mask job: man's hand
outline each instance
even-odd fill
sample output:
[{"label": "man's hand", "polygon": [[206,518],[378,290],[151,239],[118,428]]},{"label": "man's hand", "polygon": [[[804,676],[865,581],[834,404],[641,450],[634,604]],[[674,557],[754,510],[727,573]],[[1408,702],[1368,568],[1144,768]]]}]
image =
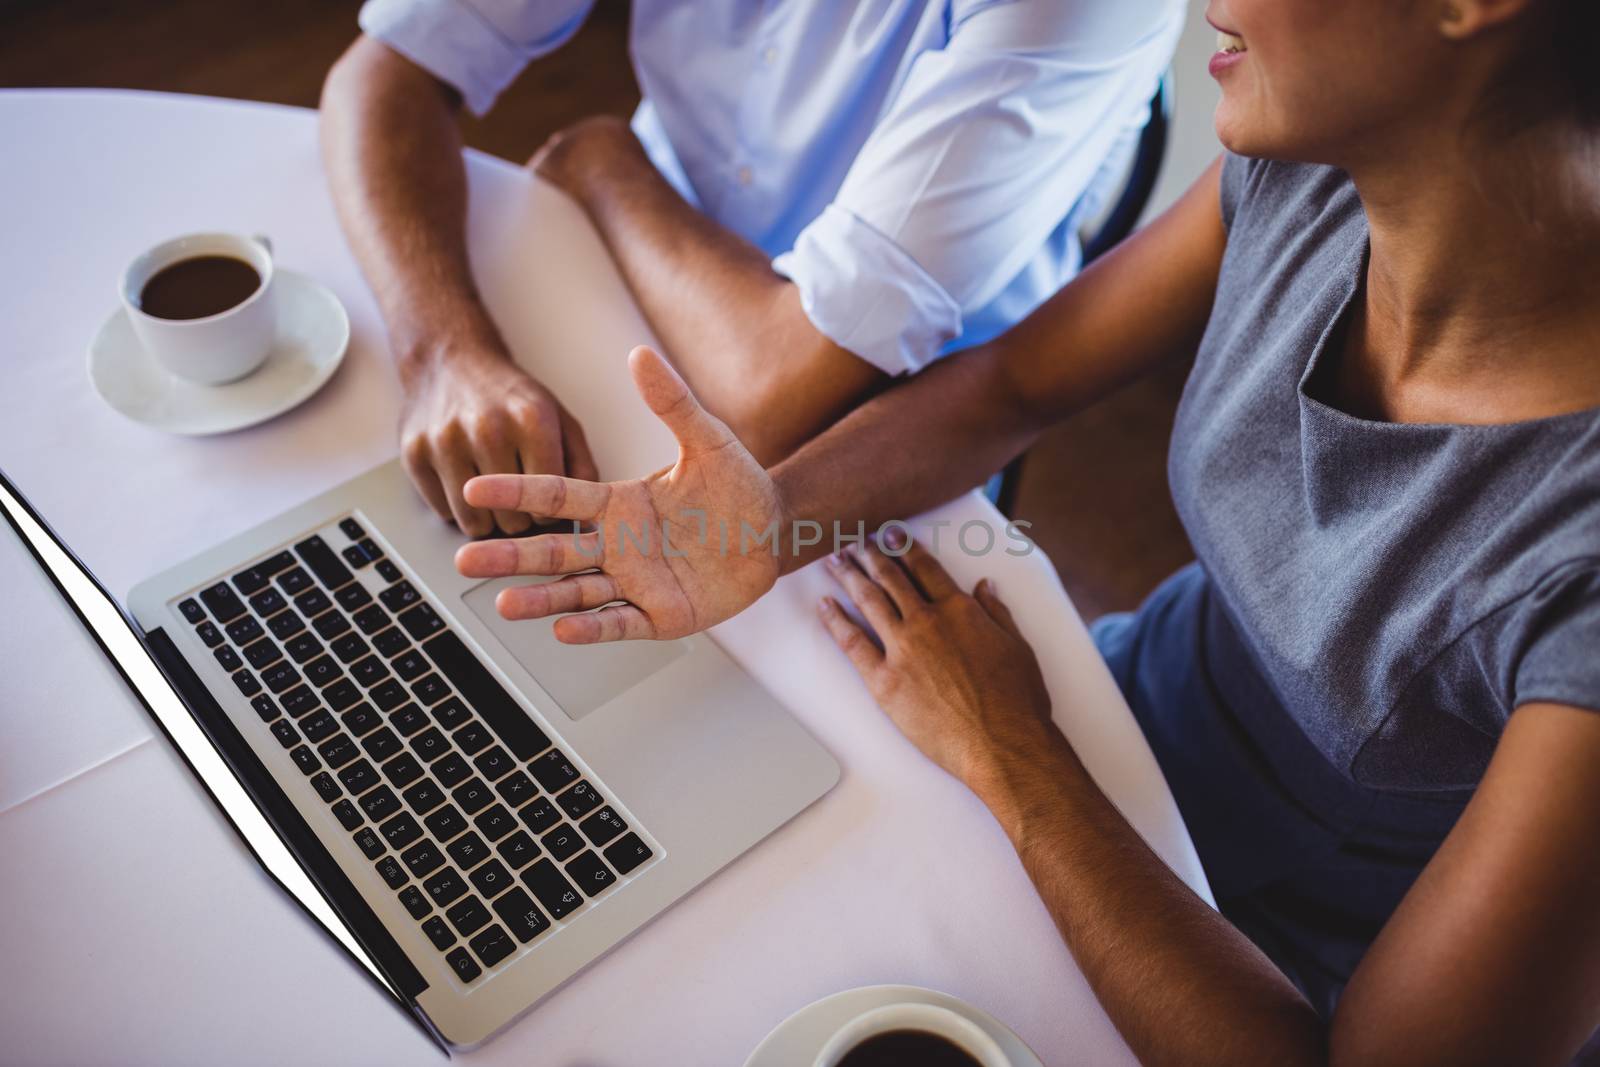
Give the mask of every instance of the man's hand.
[{"label": "man's hand", "polygon": [[896,559],[876,545],[828,558],[828,568],[875,632],[876,641],[843,611],[833,597],[824,598],[819,608],[824,625],[861,675],[875,699],[901,731],[935,763],[977,791],[986,776],[1004,772],[1009,760],[1034,758],[1062,740],[1050,721],[1050,702],[1036,658],[986,578],[970,596],[962,592],[933,555],[892,528],[885,534],[899,542],[888,546],[905,554]]},{"label": "man's hand", "polygon": [[417,488],[442,519],[454,520],[463,532],[476,538],[490,533],[495,526],[508,533],[524,532],[534,521],[522,511],[501,508],[491,513],[468,503],[462,490],[468,479],[481,474],[568,474],[575,478],[594,479],[598,475],[580,426],[550,393],[519,368],[504,351],[491,347],[454,348],[447,353],[411,365],[402,377],[404,392],[400,429],[403,463]]},{"label": "man's hand", "polygon": [[704,411],[681,378],[660,355],[643,346],[630,352],[629,363],[637,388],[649,407],[670,428],[680,445],[678,462],[643,479],[603,484],[549,475],[476,477],[466,484],[465,497],[474,507],[521,511],[590,525],[586,532],[467,544],[456,553],[457,568],[464,576],[566,575],[556,581],[502,590],[496,602],[501,615],[510,619],[537,618],[564,612],[585,612],[557,620],[554,634],[563,642],[581,644],[636,638],[671,639],[699,632],[738,613],[765,593],[778,577],[784,510],[774,482],[722,422]]}]

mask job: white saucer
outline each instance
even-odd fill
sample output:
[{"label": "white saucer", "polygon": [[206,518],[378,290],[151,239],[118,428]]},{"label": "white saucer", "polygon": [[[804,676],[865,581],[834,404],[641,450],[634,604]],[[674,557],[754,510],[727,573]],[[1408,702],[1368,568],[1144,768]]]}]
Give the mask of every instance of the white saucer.
[{"label": "white saucer", "polygon": [[1042,1062],[1013,1031],[985,1012],[951,995],[920,987],[897,985],[879,985],[843,991],[808,1005],[784,1020],[755,1050],[746,1061],[745,1067],[809,1067],[830,1037],[848,1021],[865,1012],[885,1005],[910,1002],[936,1005],[958,1013],[984,1029],[996,1042],[1017,1067],[1043,1067]]},{"label": "white saucer", "polygon": [[89,347],[88,372],[95,390],[110,406],[128,418],[158,430],[181,435],[208,435],[233,431],[262,422],[288,410],[310,397],[329,379],[342,361],[349,340],[349,320],[336,295],[311,277],[279,267],[276,272],[273,297],[277,304],[278,339],[264,364],[241,380],[217,386],[199,385],[171,375],[148,354],[135,336],[125,309],[120,307],[100,328]]}]

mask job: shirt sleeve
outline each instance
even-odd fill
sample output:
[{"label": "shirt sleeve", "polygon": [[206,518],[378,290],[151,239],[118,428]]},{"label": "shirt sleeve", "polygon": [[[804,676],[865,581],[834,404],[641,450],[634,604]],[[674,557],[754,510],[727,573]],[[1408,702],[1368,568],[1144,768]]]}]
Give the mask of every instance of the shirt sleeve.
[{"label": "shirt sleeve", "polygon": [[1537,702],[1556,703],[1600,711],[1600,566],[1591,562],[1588,566],[1563,568],[1563,573],[1545,581],[1529,596],[1516,628],[1515,644],[1519,651],[1514,667],[1511,708]]},{"label": "shirt sleeve", "polygon": [[1177,0],[1121,0],[1117,4],[991,2],[958,6],[947,47],[917,56],[896,95],[853,162],[833,203],[800,233],[792,249],[775,258],[772,268],[797,284],[803,309],[817,328],[837,344],[891,374],[915,372],[936,358],[944,344],[962,334],[963,317],[990,304],[1025,269],[1085,194],[1103,163],[1130,127],[1140,124],[1182,26],[1183,4]]},{"label": "shirt sleeve", "polygon": [[357,18],[362,30],[455,88],[474,115],[486,114],[497,97],[531,61],[565,43],[581,28],[595,0],[367,0]]}]

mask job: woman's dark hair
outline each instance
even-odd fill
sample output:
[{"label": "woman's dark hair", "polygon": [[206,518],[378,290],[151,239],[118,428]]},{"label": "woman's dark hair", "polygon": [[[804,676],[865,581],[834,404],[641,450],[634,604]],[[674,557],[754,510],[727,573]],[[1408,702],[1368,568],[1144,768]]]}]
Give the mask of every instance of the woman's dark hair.
[{"label": "woman's dark hair", "polygon": [[1600,125],[1600,60],[1600,3],[1595,0],[1552,0],[1557,6],[1553,44],[1561,74],[1570,87],[1574,108],[1573,116],[1585,125]]}]

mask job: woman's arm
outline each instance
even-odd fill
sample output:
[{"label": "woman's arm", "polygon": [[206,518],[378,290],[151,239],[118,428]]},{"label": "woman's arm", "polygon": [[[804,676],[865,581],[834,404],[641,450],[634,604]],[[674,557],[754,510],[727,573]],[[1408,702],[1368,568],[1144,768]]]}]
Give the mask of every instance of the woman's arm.
[{"label": "woman's arm", "polygon": [[901,563],[872,548],[830,565],[877,635],[876,642],[829,601],[822,605],[823,620],[891,718],[926,754],[974,789],[1004,828],[1080,968],[1140,1061],[1149,1064],[1565,1064],[1600,1020],[1600,714],[1551,705],[1529,705],[1513,714],[1475,799],[1359,966],[1330,1024],[1320,1020],[1294,987],[1247,938],[1191,892],[1154,854],[1099,790],[1053,723],[1037,664],[1002,603],[982,584],[974,597],[961,593],[932,557],[914,546]]}]

